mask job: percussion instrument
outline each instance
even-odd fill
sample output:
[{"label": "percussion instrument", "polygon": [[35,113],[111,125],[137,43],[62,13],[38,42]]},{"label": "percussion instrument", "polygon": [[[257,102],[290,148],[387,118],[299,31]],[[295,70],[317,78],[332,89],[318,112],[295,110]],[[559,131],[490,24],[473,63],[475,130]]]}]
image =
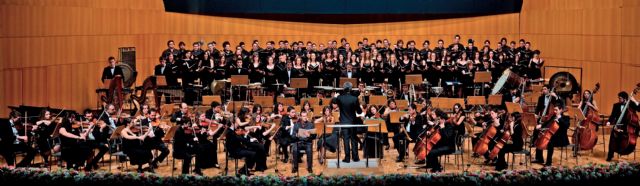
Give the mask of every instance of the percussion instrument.
[{"label": "percussion instrument", "polygon": [[496,83],[492,90],[491,95],[499,94],[503,87],[514,88],[512,87],[517,87],[521,86],[523,80],[520,76],[508,69],[506,69]]}]

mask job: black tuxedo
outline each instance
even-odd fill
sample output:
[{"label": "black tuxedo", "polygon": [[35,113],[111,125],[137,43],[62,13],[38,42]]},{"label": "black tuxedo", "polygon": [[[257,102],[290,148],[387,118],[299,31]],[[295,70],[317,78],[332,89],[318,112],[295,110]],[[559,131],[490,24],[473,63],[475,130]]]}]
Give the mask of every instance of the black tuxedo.
[{"label": "black tuxedo", "polygon": [[113,73],[111,71],[111,66],[107,66],[109,67],[105,67],[103,70],[101,79],[103,83],[105,80],[106,79],[112,79],[116,76],[119,75],[124,78],[124,74],[122,68],[118,66],[115,66]]},{"label": "black tuxedo", "polygon": [[187,123],[189,119],[185,114],[180,111],[178,111],[174,113],[171,118],[170,121],[176,123],[176,125],[182,125]]},{"label": "black tuxedo", "polygon": [[[547,150],[547,154],[546,165],[551,165],[553,157],[554,149],[556,147],[564,147],[570,144],[568,138],[567,133],[570,123],[570,118],[566,116],[562,116],[562,117],[556,120],[560,128],[556,132],[551,138],[546,150]],[[536,149],[535,160],[543,163],[542,149]],[[557,119],[555,115],[553,118],[542,125],[542,127],[548,127],[548,124]],[[534,132],[534,135],[536,135],[540,132]]]},{"label": "black tuxedo", "polygon": [[[352,70],[352,74],[351,78],[358,78],[360,77],[358,72],[354,70]],[[345,69],[345,71],[342,71],[341,77],[345,77],[350,78],[348,77],[348,73]]]},{"label": "black tuxedo", "polygon": [[[356,121],[356,113],[362,113],[362,109],[360,108],[360,104],[357,98],[349,93],[345,92],[337,97],[338,106],[340,109],[340,113],[339,124],[354,124]],[[352,156],[355,162],[359,160],[358,151],[357,137],[354,129],[352,128],[345,128],[341,130],[344,144],[345,156],[345,161],[349,161]]]},{"label": "black tuxedo", "polygon": [[27,152],[26,156],[15,166],[22,167],[30,165],[31,161],[35,156],[36,151],[32,147],[28,146],[23,142],[16,143],[17,136],[13,132],[13,127],[9,120],[5,120],[0,122],[0,153],[5,159],[8,165],[14,165],[15,156],[15,152],[18,151]]},{"label": "black tuxedo", "polygon": [[175,74],[173,72],[172,68],[173,66],[169,64],[166,64],[163,71],[162,67],[164,66],[160,65],[156,65],[154,69],[154,75],[157,76],[165,76],[166,82],[168,86],[177,86],[178,84]]}]

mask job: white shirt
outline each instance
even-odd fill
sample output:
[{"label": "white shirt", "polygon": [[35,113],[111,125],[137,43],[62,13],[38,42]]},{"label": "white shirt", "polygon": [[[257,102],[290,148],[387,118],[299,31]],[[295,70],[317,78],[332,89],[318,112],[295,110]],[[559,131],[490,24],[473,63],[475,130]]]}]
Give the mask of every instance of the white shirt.
[{"label": "white shirt", "polygon": [[115,71],[115,67],[112,67],[110,71],[111,71],[112,75],[114,75]]},{"label": "white shirt", "polygon": [[162,66],[161,69],[161,74],[164,74],[164,71],[166,66]]},{"label": "white shirt", "polygon": [[347,72],[347,76],[348,78],[352,78],[352,72],[348,71],[350,72]]},{"label": "white shirt", "polygon": [[[19,136],[18,134],[18,130],[15,128],[14,123],[12,119],[9,120],[11,125],[13,134],[17,137]],[[19,144],[19,141],[16,137],[16,141],[15,139],[14,144]]]},{"label": "white shirt", "polygon": [[291,127],[290,131],[290,135],[293,136],[294,130],[294,123],[292,119],[290,119]]}]

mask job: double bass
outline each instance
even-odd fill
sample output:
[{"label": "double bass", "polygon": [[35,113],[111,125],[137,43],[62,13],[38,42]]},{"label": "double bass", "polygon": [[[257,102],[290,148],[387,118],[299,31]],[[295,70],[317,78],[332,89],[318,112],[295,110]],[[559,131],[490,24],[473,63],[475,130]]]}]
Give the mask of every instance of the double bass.
[{"label": "double bass", "polygon": [[[640,128],[639,118],[634,109],[629,108],[630,100],[631,99],[627,99],[625,104],[619,117],[618,118],[614,127],[614,134],[616,138],[622,138],[621,142],[618,144],[609,144],[617,147],[616,150],[620,155],[627,155],[631,153],[635,152],[636,141],[638,136],[638,128]],[[638,83],[632,94],[630,98],[635,96],[640,90],[640,83]],[[626,131],[621,129],[621,127],[626,124]]]},{"label": "double bass", "polygon": [[578,145],[580,150],[589,150],[593,149],[597,142],[596,124],[600,124],[601,120],[597,111],[589,107],[586,103],[591,103],[593,99],[594,94],[597,94],[601,84],[597,83],[595,88],[593,89],[591,95],[586,99],[582,101],[585,102],[584,108],[581,110],[585,117],[585,120],[580,122],[580,124],[572,138],[572,142],[577,145]]},{"label": "double bass", "polygon": [[123,88],[123,78],[120,76],[115,76],[111,81],[109,85],[109,89],[106,96],[104,95],[101,96],[101,100],[107,104],[113,104],[117,110],[121,108],[123,103],[124,97]]}]

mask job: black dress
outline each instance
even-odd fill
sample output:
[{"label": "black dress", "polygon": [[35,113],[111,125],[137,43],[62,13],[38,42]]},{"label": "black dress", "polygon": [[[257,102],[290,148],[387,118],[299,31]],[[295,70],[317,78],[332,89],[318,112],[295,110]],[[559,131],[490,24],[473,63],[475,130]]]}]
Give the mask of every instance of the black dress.
[{"label": "black dress", "polygon": [[[90,151],[86,143],[81,142],[77,139],[69,138],[63,135],[60,135],[61,145],[61,156],[63,160],[67,162],[68,165],[75,165],[75,169],[81,165],[83,165],[88,156]],[[79,128],[73,128],[71,122],[66,121],[62,124],[61,128],[63,128],[69,133],[79,136],[81,132]]]},{"label": "black dress", "polygon": [[375,72],[373,67],[371,63],[364,63],[360,71],[362,82],[366,84],[364,85],[371,86],[373,85],[373,79],[375,75]]},{"label": "black dress", "polygon": [[310,64],[308,64],[308,69],[307,73],[308,79],[308,94],[310,95],[314,95],[313,92],[315,92],[314,86],[319,86],[319,80],[321,76],[319,70],[319,63],[314,64],[316,65]]},{"label": "black dress", "polygon": [[[196,161],[199,169],[200,168],[209,168],[213,167],[218,163],[217,156],[217,144],[214,144],[212,141],[208,140],[208,134],[206,133],[199,133],[196,135],[198,139],[196,150]],[[213,138],[216,139],[218,138]]]},{"label": "black dress", "polygon": [[[276,84],[277,80],[279,76],[277,75],[280,73],[275,64],[271,69],[267,66],[264,67],[264,73],[265,71],[264,79],[264,83],[265,81],[264,87],[268,87],[270,91],[271,90],[275,90],[275,86],[272,84]],[[279,82],[277,83],[281,83],[283,82]]]},{"label": "black dress", "polygon": [[249,77],[250,83],[262,83],[262,79],[264,75],[263,65],[259,64],[256,66],[257,65],[253,63],[249,65]]},{"label": "black dress", "polygon": [[147,146],[143,145],[143,141],[136,139],[131,140],[129,139],[123,138],[123,152],[129,157],[131,165],[142,165],[146,163],[150,163],[153,156],[150,149]]}]

